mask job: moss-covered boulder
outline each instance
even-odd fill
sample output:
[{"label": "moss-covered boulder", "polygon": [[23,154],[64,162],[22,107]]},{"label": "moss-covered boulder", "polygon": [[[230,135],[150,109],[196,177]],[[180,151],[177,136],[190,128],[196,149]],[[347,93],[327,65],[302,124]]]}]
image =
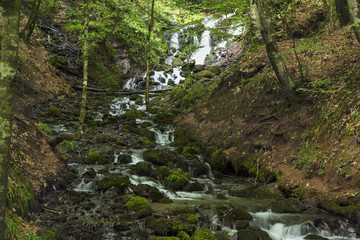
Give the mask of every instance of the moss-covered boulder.
[{"label": "moss-covered boulder", "polygon": [[164,149],[150,149],[145,151],[144,150],[143,156],[144,160],[152,163],[159,166],[167,166],[172,163],[175,164],[178,160],[178,158],[175,153]]},{"label": "moss-covered boulder", "polygon": [[96,171],[92,168],[91,168],[87,170],[83,175],[84,178],[94,178],[96,175]]},{"label": "moss-covered boulder", "polygon": [[238,231],[238,239],[241,240],[271,240],[271,239],[268,234],[260,229],[242,229]]},{"label": "moss-covered boulder", "polygon": [[270,207],[273,212],[280,213],[301,213],[305,211],[306,209],[306,207],[302,204],[300,200],[293,198],[288,198],[290,199],[279,200],[272,202],[269,207]]},{"label": "moss-covered boulder", "polygon": [[175,217],[175,219],[172,225],[172,230],[174,234],[178,234],[179,232],[183,231],[190,235],[192,235],[195,231],[199,222],[199,220],[197,216],[194,214],[188,213],[186,214],[181,214]]},{"label": "moss-covered boulder", "polygon": [[62,115],[60,109],[58,107],[51,105],[50,107],[49,105],[48,111],[48,115],[52,116],[53,117],[60,117]]},{"label": "moss-covered boulder", "polygon": [[144,127],[143,127],[139,129],[138,130],[139,135],[145,137],[149,140],[154,142],[156,140],[156,136],[155,132],[151,131],[148,129]]},{"label": "moss-covered boulder", "polygon": [[87,160],[86,162],[90,164],[96,164],[103,165],[111,163],[113,160],[113,156],[109,156],[109,155],[102,151],[92,150],[91,149],[88,153]]},{"label": "moss-covered boulder", "polygon": [[128,154],[119,154],[118,158],[118,162],[122,164],[127,164],[132,162],[132,159],[130,155]]},{"label": "moss-covered boulder", "polygon": [[147,240],[149,238],[149,234],[147,230],[142,228],[138,228],[134,230],[133,234],[136,239],[143,240]]},{"label": "moss-covered boulder", "polygon": [[130,181],[128,176],[117,176],[113,174],[111,174],[101,179],[98,183],[97,181],[97,186],[100,191],[105,191],[111,188],[111,187],[115,187],[118,192],[120,193],[124,191],[130,184]]},{"label": "moss-covered boulder", "polygon": [[217,240],[215,236],[210,229],[206,228],[201,228],[197,230],[196,231],[192,237],[193,240]]},{"label": "moss-covered boulder", "polygon": [[140,184],[136,186],[133,190],[135,194],[143,197],[150,198],[152,201],[157,202],[161,202],[165,197],[157,188],[146,184]]},{"label": "moss-covered boulder", "polygon": [[146,162],[137,162],[133,167],[134,170],[137,175],[142,176],[151,176],[153,172],[153,170],[151,164]]},{"label": "moss-covered boulder", "polygon": [[207,71],[209,71],[216,75],[219,75],[221,73],[221,69],[217,66],[208,66],[204,69]]},{"label": "moss-covered boulder", "polygon": [[181,240],[191,240],[190,236],[184,231],[180,231],[179,233],[178,231],[177,237]]},{"label": "moss-covered boulder", "polygon": [[182,170],[170,170],[169,174],[164,180],[165,185],[175,191],[183,189],[189,182],[191,178],[190,174],[187,173]]},{"label": "moss-covered boulder", "polygon": [[174,67],[179,67],[185,64],[184,63],[180,58],[174,58],[172,64]]},{"label": "moss-covered boulder", "polygon": [[205,185],[198,182],[195,182],[187,184],[184,188],[184,191],[190,192],[199,191],[203,191],[205,187]]},{"label": "moss-covered boulder", "polygon": [[212,153],[210,157],[210,165],[212,169],[217,171],[220,172],[224,171],[227,167],[228,166],[228,162],[226,158],[222,152],[221,151],[217,151],[213,153]]},{"label": "moss-covered boulder", "polygon": [[197,73],[194,75],[195,79],[199,80],[204,79],[209,79],[214,77],[216,75],[212,72],[207,70],[203,70],[205,71],[202,71],[198,73]]},{"label": "moss-covered boulder", "polygon": [[169,227],[166,220],[163,217],[157,218],[153,216],[152,216],[147,218],[146,217],[145,225],[148,229],[149,228],[154,231],[156,235],[165,236],[167,235],[168,229]]},{"label": "moss-covered boulder", "polygon": [[251,214],[247,211],[244,209],[240,207],[236,207],[229,211],[225,217],[224,218],[224,219],[227,224],[231,224],[237,221],[245,220],[246,221],[250,221],[252,218]]},{"label": "moss-covered boulder", "polygon": [[141,112],[143,111],[132,109],[134,110],[129,110],[125,112],[124,117],[129,119],[133,119],[140,118],[144,116],[144,112]]},{"label": "moss-covered boulder", "polygon": [[172,124],[172,123],[174,119],[175,115],[173,111],[164,111],[166,112],[161,112],[156,114],[153,118],[154,123],[161,124]]},{"label": "moss-covered boulder", "polygon": [[126,204],[126,207],[130,210],[140,211],[138,210],[146,208],[151,208],[150,204],[148,200],[144,198],[139,196],[134,196],[136,197],[132,197]]}]

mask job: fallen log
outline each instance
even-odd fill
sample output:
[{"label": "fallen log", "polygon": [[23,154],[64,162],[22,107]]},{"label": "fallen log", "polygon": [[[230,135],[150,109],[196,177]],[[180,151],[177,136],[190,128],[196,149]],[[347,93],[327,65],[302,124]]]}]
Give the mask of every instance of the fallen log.
[{"label": "fallen log", "polygon": [[[115,91],[115,94],[124,95],[141,94],[143,94],[147,91],[143,90],[138,90],[134,91]],[[108,90],[104,89],[103,89],[88,87],[87,90],[93,92],[108,92]],[[167,89],[151,90],[150,89],[149,93],[159,93],[172,90],[174,88],[165,88]],[[83,87],[81,86],[75,86],[74,88],[77,90],[82,90]]]}]

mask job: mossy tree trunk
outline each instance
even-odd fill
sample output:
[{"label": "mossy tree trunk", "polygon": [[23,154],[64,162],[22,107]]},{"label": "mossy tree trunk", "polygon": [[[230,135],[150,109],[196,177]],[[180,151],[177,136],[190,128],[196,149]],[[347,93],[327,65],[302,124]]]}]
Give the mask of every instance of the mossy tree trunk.
[{"label": "mossy tree trunk", "polygon": [[256,0],[255,3],[256,3],[259,16],[260,20],[260,31],[264,42],[266,46],[267,54],[273,69],[281,85],[282,91],[282,99],[292,103],[295,97],[295,83],[291,77],[285,64],[278,47],[274,30],[272,24],[272,17],[270,13],[269,4],[267,0]]},{"label": "mossy tree trunk", "polygon": [[153,27],[154,22],[154,10],[155,0],[152,0],[151,9],[149,12],[150,20],[149,18],[148,26],[147,45],[146,47],[147,51],[147,58],[146,63],[147,67],[146,78],[146,92],[145,97],[146,105],[149,106],[150,102],[149,98],[149,94],[150,76],[150,70],[151,52],[151,44],[150,39],[151,41],[151,35]]},{"label": "mossy tree trunk", "polygon": [[357,0],[348,0],[348,4],[350,12],[351,20],[352,24],[353,24],[352,28],[356,37],[357,40],[360,44],[360,28],[359,21],[360,23],[359,14],[359,6]]},{"label": "mossy tree trunk", "polygon": [[28,42],[32,34],[35,27],[36,22],[39,10],[41,4],[41,0],[33,0],[33,2],[30,15],[29,16],[27,23],[25,27],[21,33],[21,37],[27,42]]},{"label": "mossy tree trunk", "polygon": [[260,19],[257,8],[255,0],[250,0],[250,14],[251,28],[253,29],[255,36],[259,39],[261,39],[260,27],[261,23],[260,24]]},{"label": "mossy tree trunk", "polygon": [[15,80],[17,69],[17,61],[19,41],[20,1],[21,0],[1,0],[1,6],[3,9],[3,21],[2,44],[0,66],[0,240],[5,240],[5,230],[6,226],[5,222],[6,202],[8,178],[8,170],[10,154],[10,143],[13,113],[13,97],[15,89],[14,78]]},{"label": "mossy tree trunk", "polygon": [[85,16],[84,23],[84,36],[83,55],[83,59],[84,63],[83,70],[83,82],[82,93],[81,104],[79,122],[77,133],[78,138],[81,137],[83,130],[84,122],[86,111],[87,96],[88,74],[88,70],[89,48],[89,2],[88,0],[84,0],[84,12]]},{"label": "mossy tree trunk", "polygon": [[344,26],[348,25],[351,21],[350,11],[348,4],[348,0],[335,0],[335,3],[336,13],[339,20],[340,26]]}]

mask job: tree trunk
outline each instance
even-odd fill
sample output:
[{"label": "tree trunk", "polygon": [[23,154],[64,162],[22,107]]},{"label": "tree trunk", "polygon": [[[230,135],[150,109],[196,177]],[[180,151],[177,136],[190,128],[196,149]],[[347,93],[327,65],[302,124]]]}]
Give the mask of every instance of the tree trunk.
[{"label": "tree trunk", "polygon": [[88,64],[89,40],[89,4],[88,0],[85,0],[84,12],[85,16],[84,23],[84,38],[83,55],[84,59],[83,74],[83,79],[82,96],[80,113],[78,129],[77,130],[77,134],[80,138],[81,137],[83,129],[84,122],[86,111],[87,95],[88,75]]},{"label": "tree trunk", "polygon": [[147,58],[146,65],[147,63],[146,81],[146,90],[145,99],[147,107],[150,104],[149,95],[150,69],[151,51],[151,44],[150,42],[151,38],[151,34],[153,26],[154,14],[154,10],[155,0],[152,0],[152,4],[151,8],[150,17],[148,28],[147,44],[146,49],[147,47]]},{"label": "tree trunk", "polygon": [[36,22],[40,6],[41,2],[41,0],[33,0],[33,2],[30,15],[29,16],[27,23],[25,27],[21,33],[21,37],[25,40],[24,41],[28,42],[32,34],[35,27]]},{"label": "tree trunk", "polygon": [[16,76],[17,68],[17,62],[19,39],[20,4],[21,0],[8,0],[0,2],[3,9],[3,21],[2,44],[0,66],[0,240],[5,239],[5,227],[6,229],[5,218],[7,193],[8,175],[8,169],[10,154],[10,142],[13,114],[13,96],[15,91],[14,80]]},{"label": "tree trunk", "polygon": [[357,2],[357,0],[348,0],[348,4],[350,12],[351,20],[352,24],[354,24],[354,26],[352,28],[356,37],[357,40],[360,44],[360,29],[359,20],[360,22],[358,15],[359,17],[359,6]]},{"label": "tree trunk", "polygon": [[340,27],[348,25],[351,21],[351,18],[349,10],[348,1],[349,0],[335,0],[336,13],[340,23]]},{"label": "tree trunk", "polygon": [[295,84],[290,75],[286,66],[279,50],[274,32],[272,25],[272,16],[271,18],[268,2],[265,0],[258,0],[256,1],[258,12],[260,19],[261,27],[260,29],[263,40],[266,46],[267,54],[273,69],[281,85],[282,91],[282,97],[291,103],[295,95]]},{"label": "tree trunk", "polygon": [[250,15],[251,27],[254,31],[256,37],[260,40],[262,39],[262,37],[260,31],[260,27],[261,25],[260,20],[260,16],[259,16],[255,0],[250,0]]}]

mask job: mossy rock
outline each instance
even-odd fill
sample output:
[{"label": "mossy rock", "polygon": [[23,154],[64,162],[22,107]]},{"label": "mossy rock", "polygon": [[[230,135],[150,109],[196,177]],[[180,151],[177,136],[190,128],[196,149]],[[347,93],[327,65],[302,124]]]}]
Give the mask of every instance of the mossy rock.
[{"label": "mossy rock", "polygon": [[205,71],[209,71],[216,75],[219,75],[221,73],[221,69],[217,66],[207,66],[205,70]]},{"label": "mossy rock", "polygon": [[269,199],[280,198],[284,198],[284,197],[281,192],[277,189],[277,185],[275,184],[267,184],[269,185],[254,186],[253,189],[253,197],[259,199]]},{"label": "mossy rock", "polygon": [[197,225],[199,222],[199,221],[198,217],[194,214],[189,213],[187,214],[181,214],[175,217],[175,219],[172,226],[172,229],[175,234],[177,234],[182,231],[186,232],[187,234],[191,235],[196,231]]},{"label": "mossy rock", "polygon": [[176,191],[179,190],[183,189],[189,182],[191,178],[190,174],[181,170],[170,170],[169,175],[164,179],[165,185],[166,186],[171,188],[171,189]]},{"label": "mossy rock", "polygon": [[91,168],[83,174],[83,177],[86,178],[95,178],[96,174],[96,171],[92,168]]},{"label": "mossy rock", "polygon": [[137,211],[141,209],[147,208],[151,208],[149,201],[144,198],[139,196],[134,196],[136,197],[132,197],[126,204],[126,206],[129,210],[133,210]]},{"label": "mossy rock", "polygon": [[305,211],[306,209],[306,208],[298,199],[292,198],[288,198],[290,199],[279,200],[272,202],[269,207],[270,207],[273,212],[278,213],[301,213]]},{"label": "mossy rock", "polygon": [[58,107],[51,105],[50,107],[49,105],[48,111],[48,115],[52,116],[53,117],[60,117],[62,115],[60,109]]},{"label": "mossy rock", "polygon": [[156,202],[160,202],[166,197],[160,191],[160,190],[155,187],[145,184],[138,184],[133,190],[135,194],[144,197],[149,198],[153,201]]},{"label": "mossy rock", "polygon": [[190,192],[199,191],[203,191],[205,187],[205,185],[198,182],[195,182],[187,184],[184,188],[184,191]]},{"label": "mossy rock", "polygon": [[192,237],[193,240],[217,240],[215,236],[211,231],[210,229],[206,228],[201,228],[197,230],[196,230],[193,236]]},{"label": "mossy rock", "polygon": [[113,174],[112,174],[105,177],[97,183],[98,189],[101,191],[105,191],[111,188],[111,187],[115,187],[116,188],[118,192],[123,192],[130,184],[130,180],[128,176],[124,176],[120,177]]},{"label": "mossy rock", "polygon": [[185,157],[189,159],[193,159],[194,158],[194,154],[197,154],[201,153],[201,149],[200,148],[196,146],[192,147],[189,146],[185,146],[182,151],[182,153]]},{"label": "mossy rock", "polygon": [[155,175],[157,179],[162,180],[169,176],[171,169],[168,167],[162,166],[160,167],[155,169]]},{"label": "mossy rock", "polygon": [[188,207],[177,207],[175,208],[170,210],[170,214],[172,215],[187,214],[194,214],[195,212],[192,208]]},{"label": "mossy rock", "polygon": [[119,221],[115,223],[113,227],[113,229],[117,232],[127,231],[130,230],[130,227],[128,223],[124,221]]},{"label": "mossy rock", "polygon": [[155,115],[153,118],[154,123],[161,124],[172,124],[173,122],[174,117],[175,117],[173,112],[169,111],[164,111],[166,112],[161,112]]},{"label": "mossy rock", "polygon": [[249,221],[253,218],[252,217],[250,213],[244,209],[240,207],[236,207],[229,211],[225,218],[225,222],[230,223],[235,222],[240,220],[244,220]]},{"label": "mossy rock", "polygon": [[156,136],[155,132],[148,130],[150,129],[144,128],[143,127],[139,129],[138,130],[139,135],[145,137],[149,140],[154,142],[156,140]]},{"label": "mossy rock", "polygon": [[214,77],[216,75],[212,72],[207,70],[203,70],[205,71],[202,71],[198,73],[197,73],[194,75],[195,79],[199,80],[204,79],[209,79]]},{"label": "mossy rock", "polygon": [[228,166],[228,162],[226,158],[222,153],[221,151],[217,151],[212,154],[211,153],[210,160],[210,165],[212,169],[217,171],[220,172],[224,171],[227,167]]},{"label": "mossy rock", "polygon": [[238,231],[238,240],[271,240],[271,239],[268,234],[260,229],[242,229]]},{"label": "mossy rock", "polygon": [[128,154],[120,154],[118,157],[118,162],[122,163],[123,164],[127,164],[132,162],[132,159],[130,155]]},{"label": "mossy rock", "polygon": [[147,230],[142,228],[138,228],[134,230],[134,237],[135,235],[136,239],[143,240],[147,240],[149,238],[149,234]]},{"label": "mossy rock", "polygon": [[165,236],[166,236],[168,231],[168,227],[167,223],[165,219],[161,217],[160,218],[156,218],[153,216],[146,218],[145,225],[148,229],[149,228],[154,231],[156,235]]},{"label": "mossy rock", "polygon": [[184,231],[180,231],[177,235],[177,237],[181,240],[191,240],[190,236]]},{"label": "mossy rock", "polygon": [[177,162],[177,157],[175,153],[162,149],[152,149],[144,151],[143,156],[143,158],[144,160],[152,163],[159,166],[163,166],[168,164]]},{"label": "mossy rock", "polygon": [[249,225],[249,221],[247,220],[240,220],[235,222],[235,226],[238,231],[243,229],[247,229]]},{"label": "mossy rock", "polygon": [[153,171],[151,164],[150,164],[146,162],[139,162],[134,165],[134,170],[137,175],[142,176],[151,176]]},{"label": "mossy rock", "polygon": [[146,208],[143,208],[136,211],[136,213],[135,217],[137,220],[142,219],[143,219],[152,215],[152,211],[150,207]]},{"label": "mossy rock", "polygon": [[127,118],[133,119],[140,118],[144,116],[144,113],[142,111],[133,109],[133,110],[126,111],[124,115]]},{"label": "mossy rock", "polygon": [[179,67],[184,65],[184,62],[179,58],[174,58],[172,64],[174,67]]}]

